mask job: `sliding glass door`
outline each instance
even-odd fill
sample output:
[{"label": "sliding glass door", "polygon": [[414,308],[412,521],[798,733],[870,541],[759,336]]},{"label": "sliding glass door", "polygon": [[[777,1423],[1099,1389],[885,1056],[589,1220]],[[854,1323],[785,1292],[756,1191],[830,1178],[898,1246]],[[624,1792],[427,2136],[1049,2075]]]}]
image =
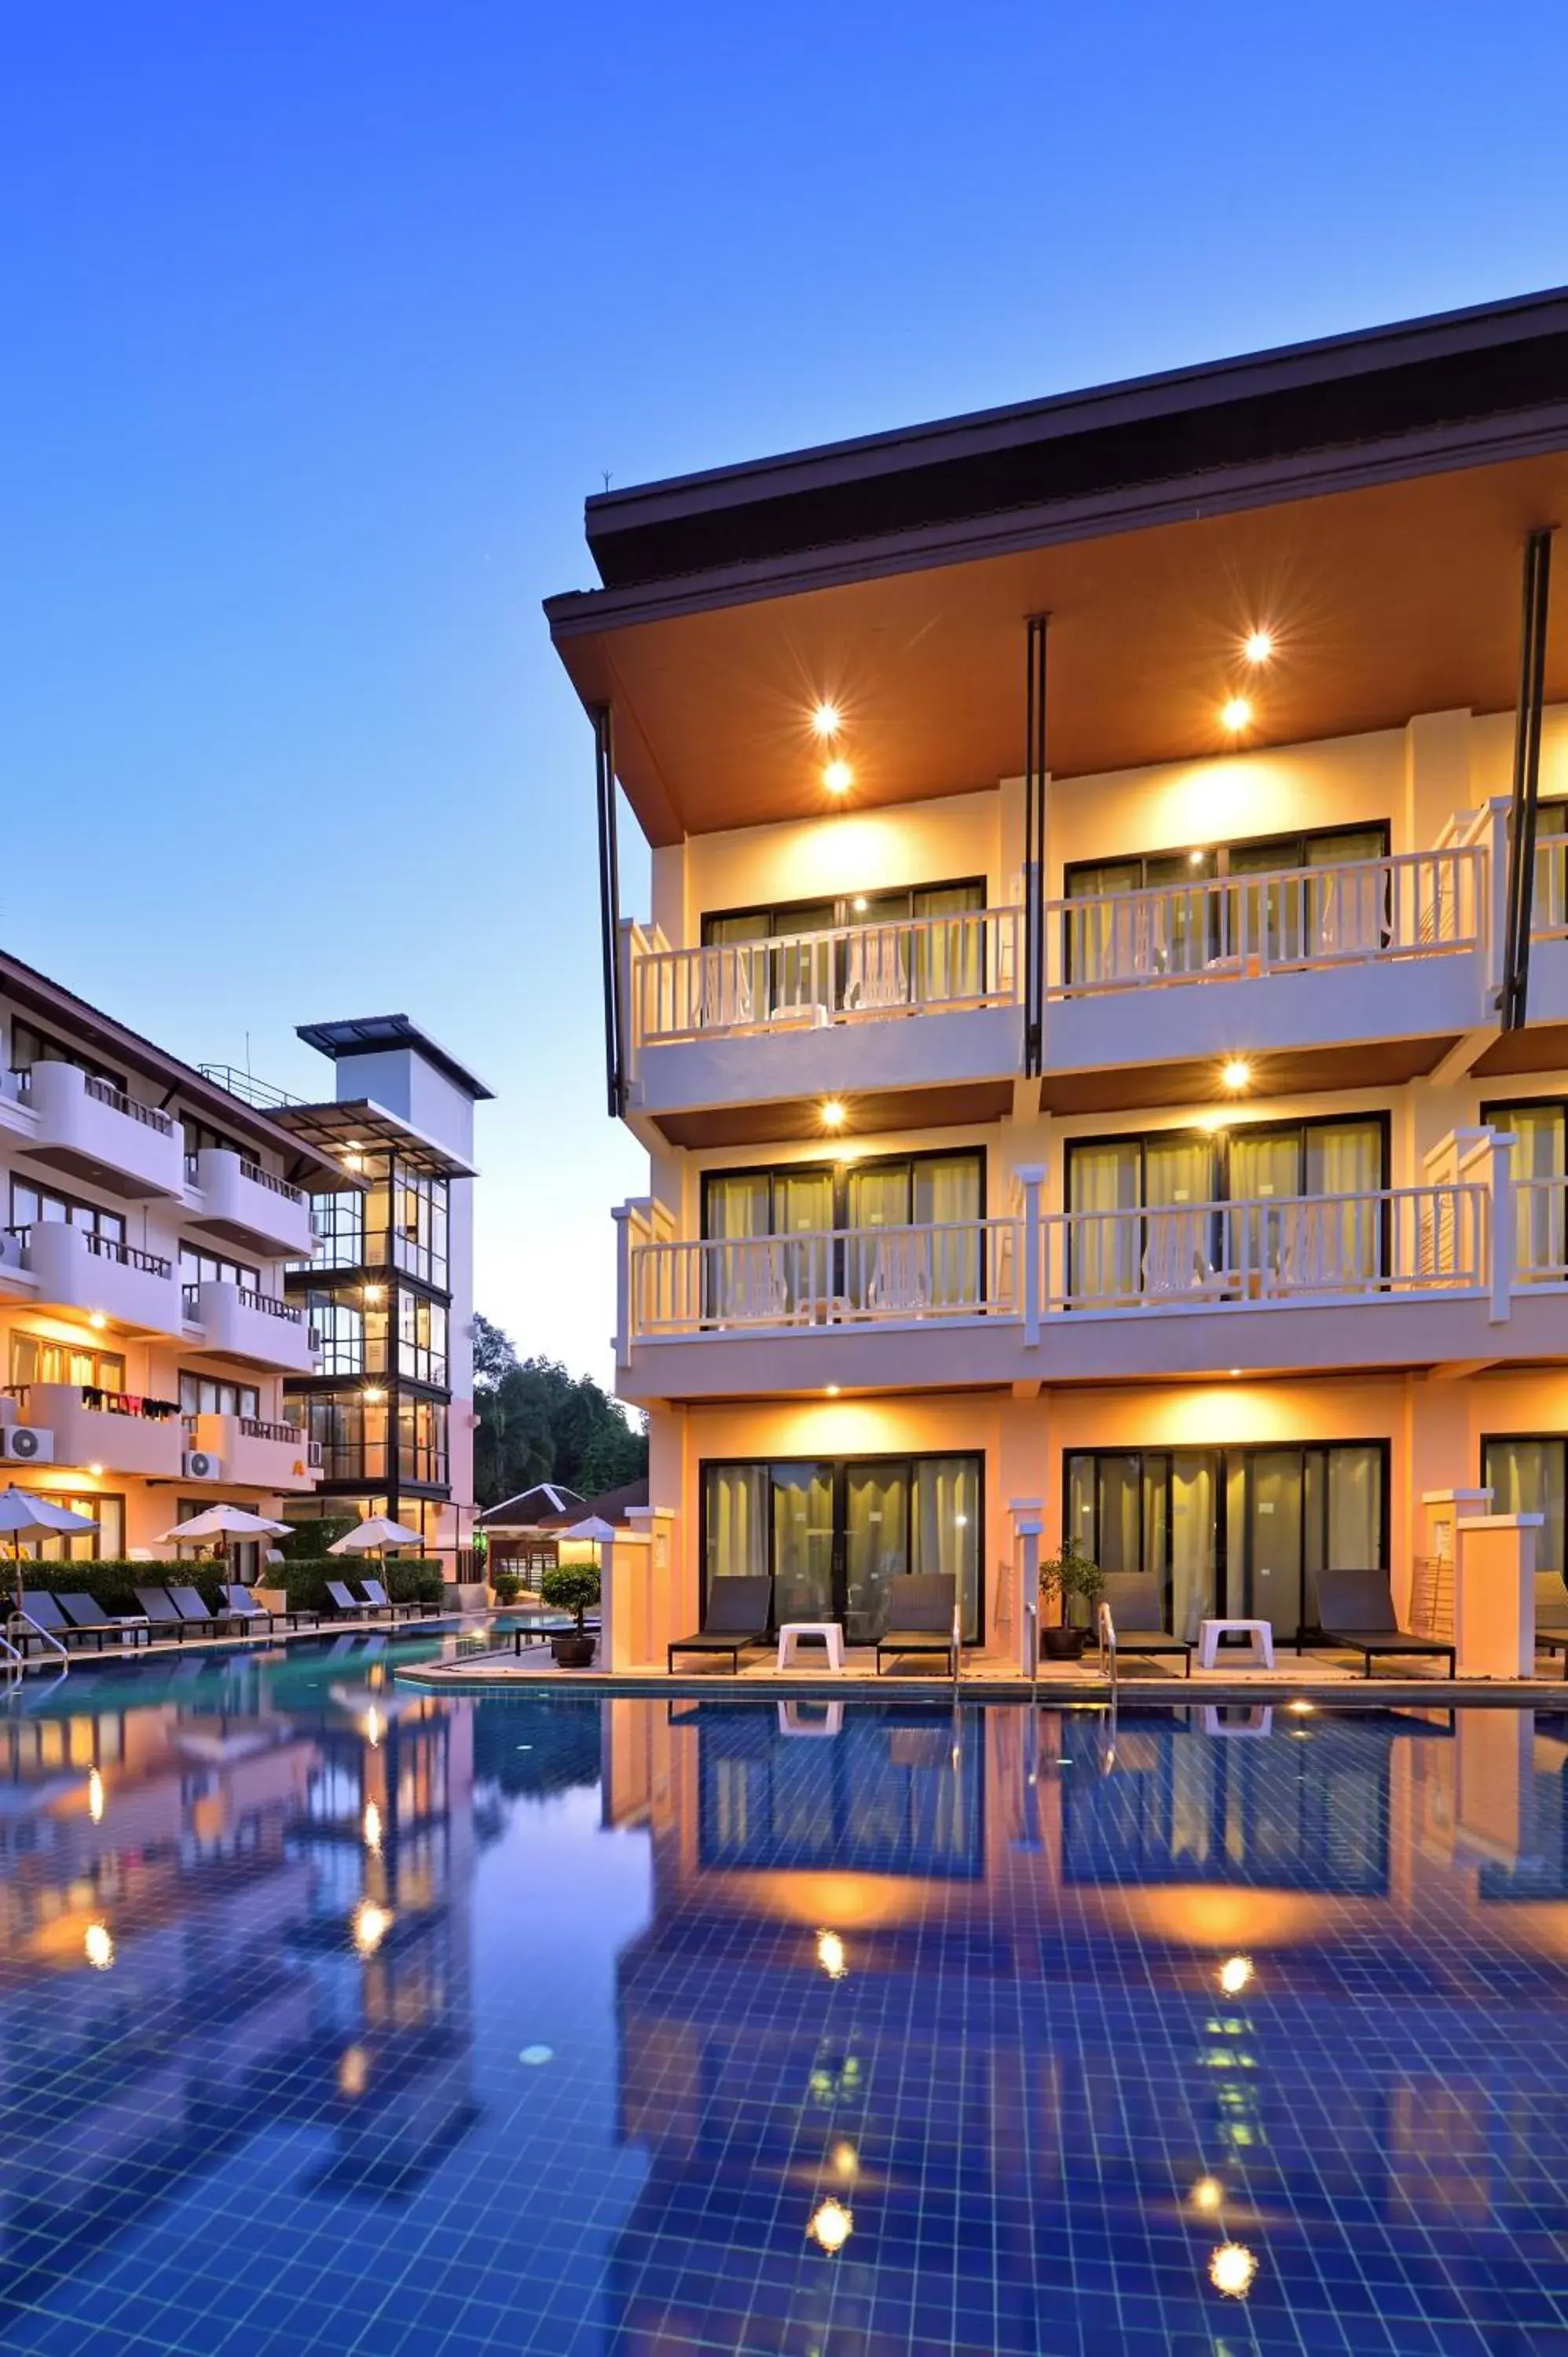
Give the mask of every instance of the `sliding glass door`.
[{"label": "sliding glass door", "polygon": [[[725,1248],[705,1254],[703,1316],[716,1323],[810,1318],[825,1323],[834,1315],[866,1310],[889,1315],[983,1305],[984,1267],[978,1223],[984,1218],[984,1157],[973,1149],[869,1158],[848,1166],[798,1165],[703,1174],[703,1232],[705,1242]],[[776,1249],[768,1239],[801,1239],[793,1248]]]},{"label": "sliding glass door", "polygon": [[1078,1547],[1109,1573],[1143,1572],[1160,1582],[1168,1627],[1193,1637],[1204,1616],[1268,1618],[1280,1638],[1316,1625],[1315,1574],[1319,1568],[1386,1568],[1386,1445],[1375,1443],[1272,1447],[1073,1452],[1066,1463],[1066,1525]]},{"label": "sliding glass door", "polygon": [[839,1620],[852,1644],[872,1644],[890,1624],[894,1580],[908,1573],[948,1573],[957,1580],[966,1643],[982,1638],[982,1457],[962,1455],[803,1462],[709,1463],[703,1469],[703,1549],[704,1601],[715,1580],[738,1573],[772,1577],[774,1620]]},{"label": "sliding glass door", "polygon": [[1558,1100],[1482,1106],[1482,1118],[1495,1129],[1514,1135],[1510,1174],[1515,1183],[1515,1265],[1521,1281],[1558,1281],[1568,1264],[1568,1103]]}]

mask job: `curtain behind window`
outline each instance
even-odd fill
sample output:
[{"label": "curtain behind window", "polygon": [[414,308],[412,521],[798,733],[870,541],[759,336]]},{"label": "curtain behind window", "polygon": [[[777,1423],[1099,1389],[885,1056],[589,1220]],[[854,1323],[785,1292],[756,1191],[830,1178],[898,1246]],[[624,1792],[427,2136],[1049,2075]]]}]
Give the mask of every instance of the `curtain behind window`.
[{"label": "curtain behind window", "polygon": [[708,1587],[715,1577],[766,1574],[768,1568],[768,1476],[766,1465],[709,1466],[706,1474],[704,1577]]},{"label": "curtain behind window", "polygon": [[1505,1107],[1492,1115],[1493,1126],[1514,1135],[1516,1142],[1511,1157],[1511,1175],[1516,1180],[1556,1182],[1526,1186],[1515,1196],[1516,1264],[1520,1275],[1550,1277],[1561,1270],[1568,1257],[1568,1197],[1564,1188],[1568,1125],[1563,1105]]},{"label": "curtain behind window", "polygon": [[1142,1243],[1139,1220],[1114,1216],[1140,1209],[1141,1157],[1135,1140],[1122,1143],[1076,1145],[1069,1151],[1069,1211],[1085,1215],[1073,1221],[1069,1234],[1069,1289],[1075,1301],[1107,1305],[1136,1298]]},{"label": "curtain behind window", "polygon": [[979,1525],[980,1522],[979,1464],[972,1457],[926,1459],[915,1466],[915,1498],[910,1568],[917,1572],[946,1573],[956,1579],[965,1642],[979,1641]]}]

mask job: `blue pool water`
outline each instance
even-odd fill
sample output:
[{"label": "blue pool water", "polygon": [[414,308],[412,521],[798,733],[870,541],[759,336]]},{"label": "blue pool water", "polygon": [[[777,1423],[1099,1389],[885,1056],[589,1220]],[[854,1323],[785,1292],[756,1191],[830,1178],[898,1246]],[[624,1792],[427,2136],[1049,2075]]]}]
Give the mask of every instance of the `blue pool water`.
[{"label": "blue pool water", "polygon": [[912,1687],[886,1706],[428,1696],[394,1675],[451,1641],[408,1637],[96,1669],[11,1701],[0,1795],[0,2341],[7,2352],[298,2357],[300,2352],[753,2352],[770,2357],[1291,2352],[1485,2357],[1568,2352],[1568,1713],[1122,1714],[928,1706]]}]

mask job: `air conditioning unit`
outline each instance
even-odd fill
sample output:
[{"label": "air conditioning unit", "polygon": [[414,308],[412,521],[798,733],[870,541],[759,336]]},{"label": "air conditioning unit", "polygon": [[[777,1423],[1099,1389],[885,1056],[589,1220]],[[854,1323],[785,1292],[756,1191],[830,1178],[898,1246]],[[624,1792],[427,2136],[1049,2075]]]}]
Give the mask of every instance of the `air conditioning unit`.
[{"label": "air conditioning unit", "polygon": [[55,1437],[52,1431],[22,1425],[0,1426],[0,1458],[33,1463],[52,1462],[55,1455]]},{"label": "air conditioning unit", "polygon": [[23,1264],[23,1248],[20,1237],[8,1231],[0,1232],[0,1265],[19,1269]]},{"label": "air conditioning unit", "polygon": [[199,1449],[188,1449],[182,1455],[182,1471],[186,1479],[203,1481],[218,1480],[222,1478],[222,1459],[213,1453]]}]

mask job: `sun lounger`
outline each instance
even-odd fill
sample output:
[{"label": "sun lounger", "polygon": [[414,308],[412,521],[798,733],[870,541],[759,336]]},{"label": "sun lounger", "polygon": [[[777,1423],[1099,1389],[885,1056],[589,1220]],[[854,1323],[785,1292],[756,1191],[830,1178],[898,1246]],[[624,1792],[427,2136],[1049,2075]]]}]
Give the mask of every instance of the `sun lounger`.
[{"label": "sun lounger", "polygon": [[336,1617],[363,1619],[384,1613],[389,1619],[394,1617],[391,1604],[378,1606],[369,1599],[355,1595],[345,1582],[328,1579],[326,1586]]},{"label": "sun lounger", "polygon": [[954,1576],[926,1573],[897,1576],[888,1583],[889,1625],[875,1645],[875,1673],[881,1675],[884,1652],[895,1655],[941,1654],[946,1674],[956,1677],[957,1661],[954,1632],[957,1585]]},{"label": "sun lounger", "polygon": [[424,1598],[395,1600],[391,1598],[382,1581],[361,1576],[361,1586],[370,1603],[377,1607],[385,1606],[395,1617],[398,1613],[423,1618],[441,1610],[441,1605]]},{"label": "sun lounger", "polygon": [[1102,1598],[1110,1608],[1118,1655],[1135,1654],[1152,1658],[1181,1656],[1185,1676],[1191,1677],[1193,1641],[1181,1638],[1164,1625],[1164,1611],[1159,1582],[1151,1575],[1124,1573],[1106,1575]]},{"label": "sun lounger", "polygon": [[152,1629],[174,1634],[182,1642],[186,1626],[185,1617],[177,1609],[166,1589],[161,1587],[136,1587],[133,1591]]},{"label": "sun lounger", "polygon": [[696,1633],[670,1644],[667,1650],[667,1668],[672,1673],[674,1657],[679,1652],[729,1653],[733,1671],[737,1672],[740,1652],[750,1647],[768,1643],[771,1580],[767,1575],[738,1575],[716,1577],[711,1582],[703,1627]]},{"label": "sun lounger", "polygon": [[[1455,1675],[1455,1647],[1449,1641],[1417,1635],[1400,1627],[1392,1605],[1389,1575],[1380,1569],[1320,1570],[1316,1574],[1318,1616],[1316,1641],[1361,1653],[1364,1675],[1370,1679],[1373,1656],[1445,1657],[1449,1679]],[[1303,1637],[1298,1633],[1297,1652],[1302,1652]]]},{"label": "sun lounger", "polygon": [[134,1643],[149,1641],[150,1632],[146,1620],[138,1616],[115,1617],[105,1614],[94,1598],[88,1592],[57,1593],[56,1600],[73,1629],[83,1635],[92,1634],[101,1652],[106,1639],[112,1638],[123,1642],[128,1635]]},{"label": "sun lounger", "polygon": [[221,1627],[233,1627],[242,1617],[228,1609],[209,1610],[199,1591],[191,1586],[171,1586],[167,1592],[182,1620],[188,1627],[204,1627],[215,1632]]},{"label": "sun lounger", "polygon": [[313,1626],[319,1624],[319,1613],[301,1608],[269,1608],[260,1603],[247,1585],[224,1583],[222,1593],[235,1620],[249,1625],[263,1620],[273,1629],[281,1621],[289,1628],[296,1627],[306,1618]]}]

